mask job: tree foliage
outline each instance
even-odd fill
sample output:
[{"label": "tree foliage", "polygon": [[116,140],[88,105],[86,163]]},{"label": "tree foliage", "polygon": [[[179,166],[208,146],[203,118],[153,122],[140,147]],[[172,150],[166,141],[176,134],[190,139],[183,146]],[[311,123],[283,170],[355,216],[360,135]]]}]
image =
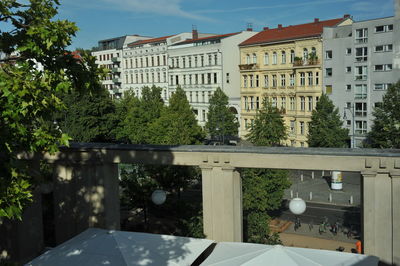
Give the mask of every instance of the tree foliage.
[{"label": "tree foliage", "polygon": [[372,127],[367,139],[371,147],[378,148],[393,148],[400,149],[400,81],[390,87],[389,87],[385,95],[383,96],[382,103],[377,106],[374,110],[373,114],[375,118],[374,119]]},{"label": "tree foliage", "polygon": [[252,142],[254,145],[261,146],[275,146],[280,145],[282,141],[286,139],[286,128],[282,116],[280,112],[277,108],[272,106],[267,100],[264,100],[262,108],[258,112],[255,118],[254,125],[247,136],[248,140]]},{"label": "tree foliage", "polygon": [[342,128],[343,123],[340,117],[338,109],[334,105],[330,99],[328,98],[326,94],[322,94],[316,106],[315,110],[313,110],[312,115],[311,121],[309,125],[308,141],[309,147],[346,147],[348,138],[348,129]]},{"label": "tree foliage", "polygon": [[209,102],[210,102],[208,114],[208,120],[206,123],[206,129],[211,138],[215,138],[221,136],[237,136],[239,124],[234,114],[229,110],[228,101],[228,96],[218,87],[211,98]]},{"label": "tree foliage", "polygon": [[1,163],[0,170],[0,215],[11,218],[20,217],[23,207],[31,200],[32,181],[25,166],[15,158],[20,151],[33,152],[55,152],[60,144],[68,144],[68,136],[59,131],[51,121],[53,110],[61,110],[65,107],[58,95],[69,91],[73,88],[90,88],[92,82],[98,79],[97,73],[92,73],[88,70],[84,61],[76,59],[66,48],[71,42],[71,38],[77,30],[74,23],[64,20],[56,20],[58,0],[32,0],[26,1],[6,0],[0,2],[0,51],[10,56],[0,61],[0,159]]}]

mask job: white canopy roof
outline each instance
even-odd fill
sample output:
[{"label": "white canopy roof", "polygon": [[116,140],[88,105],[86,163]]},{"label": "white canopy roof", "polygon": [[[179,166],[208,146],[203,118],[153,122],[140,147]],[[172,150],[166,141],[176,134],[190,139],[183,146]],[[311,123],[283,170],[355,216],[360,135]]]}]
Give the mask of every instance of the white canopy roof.
[{"label": "white canopy roof", "polygon": [[368,266],[377,265],[379,260],[377,257],[358,254],[321,250],[302,248],[286,247],[278,245],[274,246],[248,243],[240,243],[222,242],[217,244],[211,255],[200,265],[205,265],[209,266],[213,265],[224,266],[248,265],[255,266],[263,265],[274,266],[295,266],[299,265],[310,266],[319,265],[323,266],[350,265],[364,265]]},{"label": "white canopy roof", "polygon": [[211,240],[163,235],[118,231],[111,231],[100,229],[90,228],[73,238],[36,258],[26,265],[39,266],[37,265],[61,266],[112,265],[191,265],[203,251],[214,242]]}]

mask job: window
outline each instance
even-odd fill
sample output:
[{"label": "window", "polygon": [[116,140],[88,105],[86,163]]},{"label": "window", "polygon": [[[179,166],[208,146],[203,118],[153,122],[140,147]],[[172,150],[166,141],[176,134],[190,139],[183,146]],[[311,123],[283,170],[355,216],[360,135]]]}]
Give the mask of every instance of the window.
[{"label": "window", "polygon": [[290,84],[288,85],[293,86],[295,85],[295,74],[290,74]]},{"label": "window", "polygon": [[381,45],[375,46],[375,50],[373,51],[378,52],[389,52],[393,51],[393,46],[392,44],[389,44],[385,45]]},{"label": "window", "polygon": [[306,97],[302,96],[300,98],[300,109],[301,111],[305,111],[305,98]]},{"label": "window", "polygon": [[207,73],[207,84],[211,84],[211,74],[213,73]]},{"label": "window", "polygon": [[208,64],[209,66],[212,65],[212,56],[210,53],[208,56]]},{"label": "window", "polygon": [[325,85],[325,93],[329,95],[332,94],[332,85]]},{"label": "window", "polygon": [[296,132],[295,127],[295,121],[290,121],[290,132],[293,134],[297,133]]},{"label": "window", "polygon": [[248,119],[244,119],[245,130],[246,129],[248,129]]},{"label": "window", "polygon": [[228,83],[230,83],[230,78],[229,73],[226,73],[226,83],[230,84]]},{"label": "window", "polygon": [[214,65],[217,65],[218,63],[218,55],[216,54],[214,54]]},{"label": "window", "polygon": [[264,65],[268,65],[269,63],[269,57],[268,53],[265,53],[264,56]]},{"label": "window", "polygon": [[352,48],[346,48],[346,55],[351,55],[352,51]]},{"label": "window", "polygon": [[360,48],[356,48],[356,54],[355,56],[356,62],[362,62],[367,61],[367,57],[368,51],[367,47],[358,47]]},{"label": "window", "polygon": [[366,134],[367,132],[367,121],[357,121],[356,119],[355,123],[356,127],[355,125],[355,133],[358,134]]},{"label": "window", "polygon": [[355,80],[366,80],[367,78],[367,66],[356,66],[355,69]]},{"label": "window", "polygon": [[190,55],[188,58],[188,67],[191,68],[192,66],[192,59]]},{"label": "window", "polygon": [[254,86],[254,76],[253,75],[249,75],[250,81],[250,87],[253,88]]},{"label": "window", "polygon": [[355,99],[366,99],[367,97],[367,85],[365,84],[358,84],[356,85],[355,86]]},{"label": "window", "polygon": [[246,64],[250,64],[250,56],[248,53],[246,56]]},{"label": "window", "polygon": [[204,110],[202,110],[202,120],[205,121],[206,121],[206,111]]},{"label": "window", "polygon": [[281,62],[282,64],[286,64],[286,55],[285,51],[282,51],[281,54]]},{"label": "window", "polygon": [[198,65],[198,58],[196,55],[194,58],[195,67],[199,66]]},{"label": "window", "polygon": [[308,85],[311,86],[313,85],[313,72],[308,72]]},{"label": "window", "polygon": [[253,54],[253,64],[256,64],[257,62],[257,56],[254,52]]},{"label": "window", "polygon": [[260,106],[259,103],[259,97],[256,97],[256,109],[258,110]]},{"label": "window", "polygon": [[316,75],[315,80],[315,85],[319,85],[319,72],[317,72],[319,71],[315,72],[315,77]]},{"label": "window", "polygon": [[305,64],[307,64],[308,56],[308,52],[307,48],[304,48],[303,51],[303,60]]},{"label": "window", "polygon": [[291,111],[295,110],[295,97],[290,97],[290,110],[293,110]]},{"label": "window", "polygon": [[351,86],[352,85],[348,84],[346,86],[346,91],[351,91]]},{"label": "window", "polygon": [[196,103],[200,102],[199,101],[199,96],[197,90],[195,94],[196,98]]},{"label": "window", "polygon": [[302,121],[300,121],[300,134],[303,135],[304,135],[305,131],[304,122]]},{"label": "window", "polygon": [[300,86],[305,86],[305,74],[306,73],[302,72],[300,74]]},{"label": "window", "polygon": [[186,82],[186,75],[183,75],[183,83],[185,86]]},{"label": "window", "polygon": [[271,106],[276,108],[277,106],[277,97],[272,97]]},{"label": "window", "polygon": [[351,120],[346,120],[346,124],[347,126],[351,126]]},{"label": "window", "polygon": [[277,75],[272,75],[272,87],[276,88],[277,86]]},{"label": "window", "polygon": [[193,96],[191,91],[190,90],[189,97],[190,95],[189,101],[192,102],[193,101],[193,97],[191,96]]},{"label": "window", "polygon": [[192,75],[189,74],[188,77],[189,75],[189,83],[191,86],[192,82]]},{"label": "window", "polygon": [[244,109],[246,110],[250,109],[248,107],[248,99],[247,101],[248,97],[246,96],[243,97],[244,101]]},{"label": "window", "polygon": [[277,54],[275,51],[273,54],[273,64],[276,65],[277,63]]},{"label": "window", "polygon": [[368,29],[366,28],[362,28],[364,29],[357,29],[356,31],[355,38],[355,42],[358,43],[364,43],[368,41]]},{"label": "window", "polygon": [[286,108],[286,97],[281,97],[281,109],[285,110]]},{"label": "window", "polygon": [[264,75],[264,87],[269,87],[269,80],[268,75]]},{"label": "window", "polygon": [[351,68],[352,67],[348,66],[346,68],[346,73],[351,73]]},{"label": "window", "polygon": [[388,24],[390,25],[386,25],[376,26],[375,29],[375,33],[380,33],[393,31],[393,24]]},{"label": "window", "polygon": [[332,50],[327,50],[325,53],[325,59],[329,60],[332,59]]},{"label": "window", "polygon": [[326,77],[332,77],[332,68],[325,68]]},{"label": "window", "polygon": [[355,116],[357,116],[366,117],[367,115],[367,103],[355,103]]},{"label": "window", "polygon": [[391,71],[392,69],[392,64],[384,64],[380,65],[374,65],[374,71]]},{"label": "window", "polygon": [[217,82],[217,73],[214,73],[214,84],[218,83]]},{"label": "window", "polygon": [[254,96],[250,96],[250,109],[253,110],[254,108]]},{"label": "window", "polygon": [[286,75],[285,74],[281,74],[280,76],[281,80],[281,86],[284,87],[286,86]]},{"label": "window", "polygon": [[247,88],[247,75],[244,75],[243,78],[243,87],[246,88]]},{"label": "window", "polygon": [[201,58],[201,62],[199,63],[201,63],[201,67],[205,66],[204,65],[204,57],[202,54]]},{"label": "window", "polygon": [[294,63],[295,54],[294,50],[291,50],[290,59],[290,63]]},{"label": "window", "polygon": [[378,84],[374,84],[374,90],[386,90],[393,84],[387,83],[376,83]]},{"label": "window", "polygon": [[308,111],[312,111],[313,109],[313,97],[312,96],[308,96]]}]

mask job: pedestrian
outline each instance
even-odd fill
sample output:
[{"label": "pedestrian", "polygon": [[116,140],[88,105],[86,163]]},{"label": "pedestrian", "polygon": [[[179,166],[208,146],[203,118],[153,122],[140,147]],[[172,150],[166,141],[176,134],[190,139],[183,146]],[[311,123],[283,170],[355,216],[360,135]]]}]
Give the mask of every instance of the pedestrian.
[{"label": "pedestrian", "polygon": [[357,253],[361,254],[362,252],[362,244],[360,240],[358,240],[355,245],[356,245],[356,247]]}]

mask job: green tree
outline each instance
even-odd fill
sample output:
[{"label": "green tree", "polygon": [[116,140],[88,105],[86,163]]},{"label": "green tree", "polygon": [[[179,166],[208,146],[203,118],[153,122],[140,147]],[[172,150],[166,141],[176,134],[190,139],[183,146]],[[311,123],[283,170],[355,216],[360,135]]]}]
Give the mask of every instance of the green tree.
[{"label": "green tree", "polygon": [[[288,171],[284,170],[258,169],[243,169],[241,173],[243,185],[243,207],[247,224],[246,236],[249,242],[268,244],[280,244],[279,235],[270,233],[269,224],[271,219],[269,212],[280,208],[285,188],[290,188],[290,182],[288,178]],[[248,135],[249,140],[256,146],[276,146],[286,139],[286,128],[282,117],[278,109],[272,106],[268,101],[264,100],[262,109],[257,113],[253,127]]]},{"label": "green tree", "polygon": [[198,124],[192,109],[182,88],[178,87],[175,92],[171,97],[169,101],[169,105],[161,111],[159,118],[154,120],[154,122],[150,124],[149,129],[150,143],[153,144],[176,145],[185,145],[200,144],[204,137],[204,133],[202,129]]},{"label": "green tree", "polygon": [[346,147],[348,138],[348,129],[342,128],[343,123],[340,117],[338,109],[334,105],[330,99],[328,98],[326,94],[322,94],[316,106],[315,110],[313,110],[310,125],[309,123],[308,143],[310,147]]},{"label": "green tree", "polygon": [[77,60],[66,48],[71,42],[71,38],[77,30],[74,23],[64,20],[56,20],[58,0],[32,0],[26,1],[6,0],[0,2],[0,51],[11,56],[1,60],[0,65],[0,206],[0,216],[12,218],[21,217],[22,209],[31,199],[32,179],[25,164],[15,158],[19,152],[56,152],[60,144],[68,145],[68,136],[60,132],[52,122],[53,111],[62,110],[64,106],[58,95],[69,91],[73,88],[91,88],[90,84],[98,79],[97,73],[91,73],[83,60]]},{"label": "green tree", "polygon": [[218,87],[211,98],[209,102],[210,102],[208,114],[208,120],[206,123],[206,129],[211,138],[214,138],[222,136],[237,136],[239,124],[234,114],[229,110],[228,101],[228,96]]},{"label": "green tree", "polygon": [[400,149],[400,81],[395,84],[389,87],[386,93],[383,97],[382,102],[374,110],[373,114],[375,118],[374,119],[373,124],[371,130],[368,135],[367,141],[370,146],[376,148],[393,148]]},{"label": "green tree", "polygon": [[282,116],[280,112],[277,108],[272,106],[268,101],[264,99],[262,108],[257,112],[255,119],[253,128],[251,128],[250,132],[247,136],[248,140],[252,142],[254,145],[261,146],[275,146],[280,145],[282,141],[286,139],[287,135],[286,132],[286,128]]}]

